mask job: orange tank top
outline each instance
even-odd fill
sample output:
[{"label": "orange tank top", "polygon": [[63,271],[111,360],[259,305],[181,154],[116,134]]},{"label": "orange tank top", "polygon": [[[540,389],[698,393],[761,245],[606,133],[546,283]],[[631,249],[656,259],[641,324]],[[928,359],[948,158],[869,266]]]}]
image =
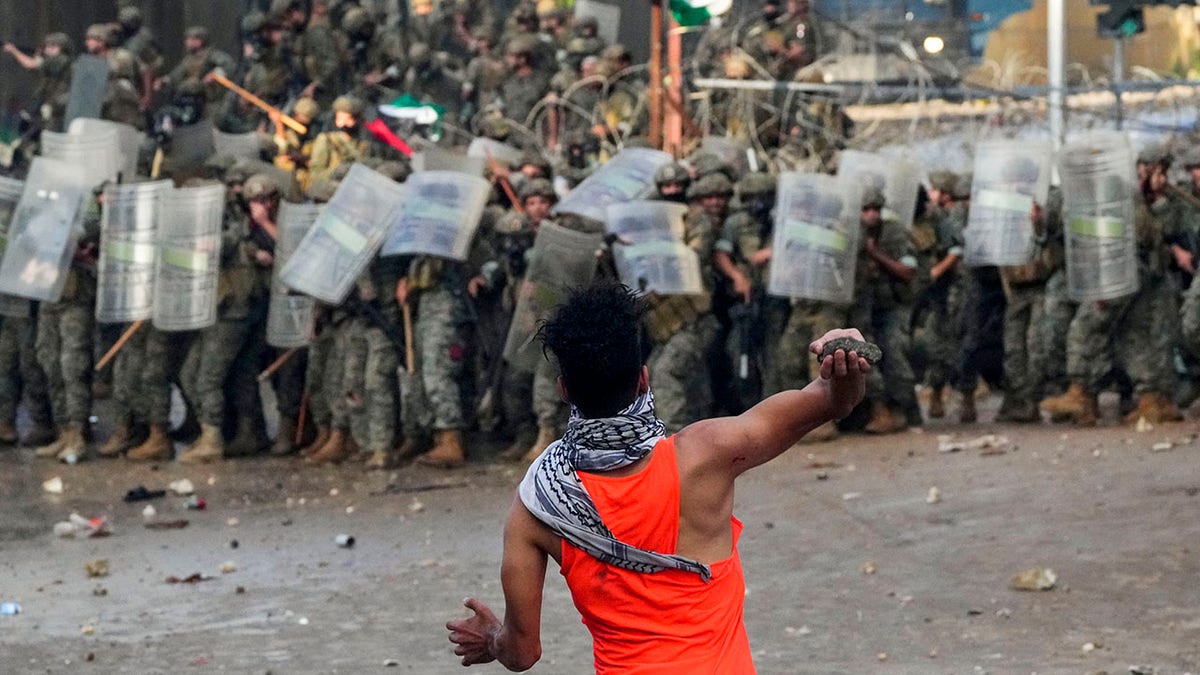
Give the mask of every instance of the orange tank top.
[{"label": "orange tank top", "polygon": [[[710,565],[712,579],[706,584],[697,574],[673,569],[646,575],[607,564],[563,541],[561,571],[571,592],[573,600],[593,638],[596,672],[641,675],[662,675],[675,673],[737,675],[755,673],[743,620],[745,585],[736,545],[743,525],[732,517],[733,547],[730,557]],[[678,538],[680,487],[673,436],[659,441],[645,467],[634,475],[615,477],[580,472],[580,477],[606,525],[617,539],[646,550],[674,555]]]}]

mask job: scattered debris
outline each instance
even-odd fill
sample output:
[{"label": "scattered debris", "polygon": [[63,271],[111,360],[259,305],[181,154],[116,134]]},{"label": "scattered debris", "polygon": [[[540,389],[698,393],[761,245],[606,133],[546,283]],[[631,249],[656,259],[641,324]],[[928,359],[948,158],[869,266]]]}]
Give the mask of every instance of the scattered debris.
[{"label": "scattered debris", "polygon": [[157,511],[153,505],[147,505],[142,511],[142,516],[145,521],[151,521],[155,519],[157,515]]},{"label": "scattered debris", "polygon": [[178,496],[191,496],[194,492],[194,486],[191,481],[185,478],[173,481],[167,486],[172,492]]},{"label": "scattered debris", "polygon": [[201,582],[211,580],[216,577],[201,574],[199,573],[194,573],[186,577],[181,578],[173,575],[166,578],[166,583],[173,584],[188,583],[188,584]]},{"label": "scattered debris", "polygon": [[62,494],[64,487],[63,481],[60,477],[56,476],[42,483],[42,487],[43,491],[52,494]]},{"label": "scattered debris", "polygon": [[235,563],[231,561],[227,561],[220,566],[220,570],[222,574],[229,574],[234,572],[238,569]]},{"label": "scattered debris", "polygon": [[185,507],[189,510],[205,510],[207,505],[205,500],[194,495],[185,502]]},{"label": "scattered debris", "polygon": [[400,661],[395,659],[388,659],[383,662],[383,667],[397,667],[400,665]]},{"label": "scattered debris", "polygon": [[82,625],[81,628],[81,633],[84,635],[90,635],[94,634],[95,630],[94,626],[88,625]]},{"label": "scattered debris", "polygon": [[7,602],[0,604],[0,616],[14,616],[20,614],[22,610],[20,604],[13,602]]},{"label": "scattered debris", "polygon": [[1057,575],[1052,569],[1038,567],[1020,573],[1013,577],[1011,586],[1014,590],[1027,591],[1044,591],[1053,589],[1057,581]]},{"label": "scattered debris", "polygon": [[941,502],[941,493],[939,488],[933,485],[929,490],[925,501],[929,504],[936,504]]},{"label": "scattered debris", "polygon": [[96,597],[106,597],[108,594],[108,590],[104,587],[98,586],[93,588],[92,595]]},{"label": "scattered debris", "polygon": [[1147,419],[1143,416],[1139,417],[1135,425],[1135,430],[1140,433],[1144,433],[1153,430],[1154,426],[1146,420]]},{"label": "scattered debris", "polygon": [[235,517],[231,517],[226,522],[227,526],[231,527],[235,527],[239,524],[239,520]]},{"label": "scattered debris", "polygon": [[149,490],[144,486],[139,486],[128,491],[123,500],[128,503],[132,503],[142,501],[147,501],[163,497],[167,494],[165,490]]},{"label": "scattered debris", "polygon": [[423,511],[425,507],[423,503],[418,500],[414,498],[408,507],[410,511],[415,513]]},{"label": "scattered debris", "polygon": [[805,636],[810,635],[812,631],[807,625],[804,625],[799,628],[797,628],[790,626],[785,627],[785,633],[792,635]]},{"label": "scattered debris", "polygon": [[354,548],[356,541],[354,536],[345,534],[340,534],[336,536],[335,541],[337,545],[342,548]]},{"label": "scattered debris", "polygon": [[1129,668],[1131,675],[1158,675],[1159,671],[1156,667],[1144,665],[1131,665]]},{"label": "scattered debris", "polygon": [[1083,647],[1080,649],[1085,653],[1089,653],[1096,650],[1101,646],[1093,642],[1088,642],[1081,646]]},{"label": "scattered debris", "polygon": [[107,519],[103,517],[90,519],[85,518],[76,513],[71,513],[67,521],[56,523],[53,529],[54,534],[61,538],[71,538],[79,536],[90,537],[102,537],[111,534]]},{"label": "scattered debris", "polygon": [[398,485],[393,483],[389,483],[379,490],[370,494],[377,495],[415,493],[468,487],[472,484],[466,481],[456,481],[452,482],[426,483],[411,485]]},{"label": "scattered debris", "polygon": [[879,653],[877,657],[879,661],[886,661],[888,658],[888,654],[886,653]]},{"label": "scattered debris", "polygon": [[334,497],[338,496],[339,492],[340,491],[336,488],[332,488],[329,492],[329,497]]},{"label": "scattered debris", "polygon": [[842,498],[845,501],[849,501],[857,499],[861,497],[861,493],[855,492],[846,492],[848,493],[843,493]]},{"label": "scattered debris", "polygon": [[176,519],[174,520],[147,522],[143,524],[145,528],[153,530],[164,530],[181,529],[185,528],[189,525],[189,521],[185,519]]},{"label": "scattered debris", "polygon": [[245,594],[246,590],[243,586],[237,586],[235,589],[235,594]]},{"label": "scattered debris", "polygon": [[948,453],[972,450],[991,451],[984,454],[1004,454],[1000,449],[1008,445],[1009,441],[1005,436],[993,434],[987,434],[968,440],[961,440],[952,435],[938,435],[938,450],[942,453]]},{"label": "scattered debris", "polygon": [[236,539],[234,539],[230,541],[229,546],[231,549],[238,549],[239,547],[239,541]]},{"label": "scattered debris", "polygon": [[309,625],[309,621],[307,617],[302,617],[298,620],[298,624],[302,626],[306,626]]},{"label": "scattered debris", "polygon": [[1163,442],[1155,443],[1151,448],[1151,452],[1165,452],[1171,450],[1174,446],[1173,442],[1165,441]]},{"label": "scattered debris", "polygon": [[97,559],[85,563],[85,570],[88,577],[93,578],[106,577],[109,573],[109,561],[106,559]]},{"label": "scattered debris", "polygon": [[873,575],[877,569],[877,564],[873,561],[866,561],[860,568],[861,572],[865,575]]},{"label": "scattered debris", "polygon": [[824,471],[819,471],[816,475],[816,479],[820,481],[828,480],[829,476],[828,472]]}]

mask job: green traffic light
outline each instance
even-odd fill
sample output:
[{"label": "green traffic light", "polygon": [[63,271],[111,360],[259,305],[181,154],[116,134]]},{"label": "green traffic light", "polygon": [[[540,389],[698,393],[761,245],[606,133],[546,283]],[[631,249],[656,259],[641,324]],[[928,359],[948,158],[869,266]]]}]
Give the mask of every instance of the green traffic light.
[{"label": "green traffic light", "polygon": [[1119,33],[1125,37],[1131,37],[1138,33],[1138,24],[1133,18],[1127,18],[1119,25]]}]

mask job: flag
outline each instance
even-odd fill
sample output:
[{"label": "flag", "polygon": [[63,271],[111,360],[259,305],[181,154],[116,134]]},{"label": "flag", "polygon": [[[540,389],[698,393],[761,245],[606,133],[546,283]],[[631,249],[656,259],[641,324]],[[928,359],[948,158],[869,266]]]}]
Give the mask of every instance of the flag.
[{"label": "flag", "polygon": [[671,12],[677,23],[683,26],[694,26],[706,24],[711,18],[724,14],[729,11],[732,5],[732,0],[670,0],[669,6]]}]

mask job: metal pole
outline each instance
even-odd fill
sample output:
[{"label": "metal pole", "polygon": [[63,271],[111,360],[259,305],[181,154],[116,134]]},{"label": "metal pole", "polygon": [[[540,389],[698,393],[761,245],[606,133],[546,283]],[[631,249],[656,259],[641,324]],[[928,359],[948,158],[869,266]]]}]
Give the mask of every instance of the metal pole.
[{"label": "metal pole", "polygon": [[1123,86],[1125,78],[1125,46],[1126,38],[1118,37],[1114,42],[1113,72],[1112,79],[1114,89],[1116,109],[1116,123],[1118,131],[1123,128]]},{"label": "metal pole", "polygon": [[1048,0],[1047,9],[1047,48],[1049,124],[1052,144],[1055,151],[1060,148],[1064,140],[1064,97],[1066,41],[1066,21],[1065,0]]},{"label": "metal pole", "polygon": [[662,117],[663,113],[662,97],[663,93],[663,62],[662,58],[663,26],[663,9],[661,1],[654,1],[651,7],[650,27],[651,35],[649,71],[650,82],[649,105],[650,130],[650,145],[657,149],[662,149],[663,125]]}]

